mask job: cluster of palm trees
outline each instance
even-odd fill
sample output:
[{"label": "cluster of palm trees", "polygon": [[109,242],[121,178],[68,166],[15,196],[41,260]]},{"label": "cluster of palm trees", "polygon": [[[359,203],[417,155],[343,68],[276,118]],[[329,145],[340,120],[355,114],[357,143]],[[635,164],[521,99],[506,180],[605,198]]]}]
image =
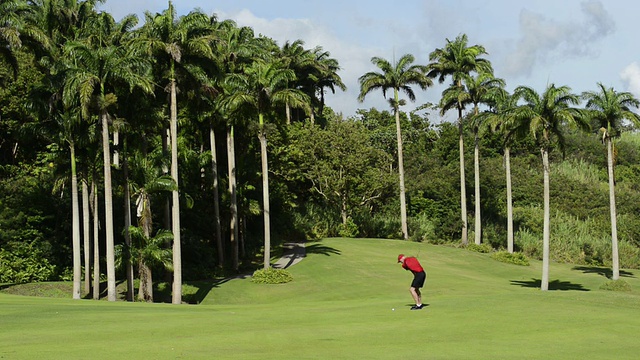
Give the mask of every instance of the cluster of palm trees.
[{"label": "cluster of palm trees", "polygon": [[[264,226],[264,268],[269,266],[271,244],[267,142],[271,122],[280,117],[287,123],[302,119],[313,121],[324,113],[324,90],[346,89],[338,74],[339,64],[323,48],[305,49],[303,41],[286,42],[281,48],[270,38],[255,35],[252,29],[196,11],[178,17],[171,1],[162,13],[146,13],[144,25],[137,27],[137,17],[128,15],[117,23],[109,13],[96,11],[97,0],[0,0],[0,58],[18,71],[17,52],[29,48],[42,75],[42,82],[33,88],[32,108],[39,127],[68,148],[71,170],[74,283],[73,298],[81,297],[81,227],[84,231],[85,287],[90,283],[89,270],[93,262],[93,297],[98,298],[98,179],[103,181],[108,300],[116,300],[115,261],[122,258],[126,267],[129,299],[133,299],[133,267],[138,267],[141,287],[138,297],[149,302],[153,299],[150,265],[158,263],[173,270],[172,303],[182,303],[180,204],[189,204],[189,197],[180,191],[179,152],[181,139],[178,125],[208,128],[212,171],[218,264],[225,263],[221,226],[215,128],[222,125],[226,130],[230,208],[229,239],[232,268],[238,270],[239,228],[234,130],[253,122],[260,144]],[[599,85],[599,91],[576,95],[566,86],[549,85],[542,94],[522,85],[509,94],[503,80],[495,77],[484,46],[468,44],[467,35],[461,35],[430,53],[428,65],[414,65],[415,58],[408,53],[393,63],[375,56],[371,61],[381,70],[360,76],[360,102],[373,90],[394,91],[389,103],[395,113],[402,231],[405,240],[408,234],[400,119],[401,92],[414,102],[413,84],[425,91],[436,77],[441,84],[450,79],[450,84],[443,92],[439,107],[442,113],[457,110],[459,134],[462,244],[468,243],[464,148],[464,127],[471,126],[475,138],[474,161],[475,185],[475,244],[481,243],[479,164],[479,137],[487,128],[502,133],[507,174],[508,248],[513,252],[513,229],[509,161],[509,145],[520,136],[531,136],[538,142],[543,160],[544,180],[543,291],[548,288],[549,230],[549,151],[552,144],[563,145],[563,131],[567,124],[590,130],[596,124],[609,151],[609,164],[614,280],[618,275],[612,140],[625,118],[639,123],[640,119],[632,110],[640,104],[632,95]],[[125,245],[117,248],[114,243],[112,173],[112,168],[122,169],[125,204]],[[160,192],[171,192],[166,198],[164,229],[154,234],[150,199]],[[89,255],[90,217],[94,220],[94,260]],[[82,185],[82,203],[84,226],[80,226],[79,178]],[[136,227],[130,214],[132,198],[137,202]],[[102,177],[94,164],[101,155]],[[586,101],[585,109],[577,109],[581,99]],[[173,243],[170,253],[162,244]],[[179,121],[188,117],[197,121]]]},{"label": "cluster of palm trees", "polygon": [[[402,137],[400,131],[399,108],[405,102],[397,97],[402,90],[412,102],[416,98],[410,85],[417,85],[423,90],[432,85],[431,79],[437,78],[441,84],[450,79],[450,85],[443,91],[439,106],[442,115],[449,110],[457,110],[459,134],[462,245],[468,245],[466,193],[464,155],[464,128],[469,125],[474,135],[475,225],[475,244],[479,245],[482,239],[479,164],[479,137],[482,130],[500,131],[504,138],[504,150],[507,184],[507,210],[508,251],[513,253],[513,219],[509,151],[514,139],[531,136],[538,144],[543,162],[544,196],[543,263],[541,290],[548,290],[550,226],[549,187],[549,151],[554,144],[562,149],[564,144],[563,134],[568,126],[576,126],[584,131],[599,130],[608,152],[608,170],[609,174],[613,273],[614,281],[619,278],[613,163],[612,137],[619,135],[624,119],[640,125],[640,116],[633,111],[640,103],[633,95],[627,92],[619,92],[598,83],[599,92],[584,92],[581,96],[572,93],[570,87],[551,84],[540,94],[530,87],[518,86],[510,95],[505,89],[505,80],[495,77],[490,61],[482,57],[488,53],[482,45],[468,45],[468,37],[463,34],[452,40],[446,39],[446,45],[431,52],[429,57],[430,63],[426,65],[411,65],[416,60],[409,54],[403,56],[393,64],[375,56],[372,61],[382,72],[368,72],[360,77],[360,102],[372,90],[381,89],[386,98],[386,90],[393,89],[393,97],[388,100],[396,116],[402,230],[404,238],[408,238],[406,221],[404,174],[402,156]],[[583,110],[577,107],[583,100],[587,102]]]},{"label": "cluster of palm trees", "polygon": [[[153,301],[150,265],[159,263],[173,270],[172,303],[182,303],[180,204],[188,204],[188,196],[180,192],[178,159],[180,146],[179,121],[188,112],[210,130],[210,150],[214,184],[216,239],[220,267],[224,262],[218,191],[217,160],[214,127],[224,124],[227,130],[229,173],[229,190],[231,197],[230,242],[233,268],[238,270],[238,219],[236,197],[234,126],[257,123],[262,156],[265,267],[269,266],[270,244],[267,145],[268,125],[280,109],[286,107],[287,122],[322,115],[325,90],[346,89],[338,75],[339,63],[320,47],[305,50],[303,41],[288,42],[281,48],[272,39],[254,35],[252,29],[196,11],[179,17],[172,3],[161,13],[145,13],[145,23],[138,27],[138,17],[130,15],[117,22],[109,13],[97,11],[98,0],[1,0],[0,5],[0,58],[18,73],[18,53],[28,51],[35,57],[35,68],[42,72],[42,84],[34,85],[32,107],[37,126],[54,141],[63,141],[70,154],[71,173],[74,282],[73,298],[80,298],[82,269],[78,178],[82,184],[85,254],[85,292],[89,292],[91,263],[94,269],[93,298],[99,297],[98,210],[98,179],[103,183],[108,301],[116,300],[115,265],[121,260],[126,267],[129,299],[133,296],[133,264],[138,268],[140,279],[139,299]],[[125,201],[125,246],[114,246],[112,171],[115,167],[123,172]],[[164,229],[154,234],[150,199],[160,192],[168,192]],[[90,216],[94,219],[94,259],[89,258]],[[131,220],[132,199],[136,199],[137,221]],[[102,176],[98,175],[94,164],[101,153]],[[171,251],[160,245],[168,241],[173,243]],[[189,106],[178,103],[188,97]]]}]

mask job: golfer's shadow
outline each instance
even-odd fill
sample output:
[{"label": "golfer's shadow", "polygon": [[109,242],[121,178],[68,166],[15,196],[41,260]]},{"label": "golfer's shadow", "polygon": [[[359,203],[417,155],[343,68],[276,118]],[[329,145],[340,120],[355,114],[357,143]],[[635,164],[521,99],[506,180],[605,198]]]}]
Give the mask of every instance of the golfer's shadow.
[{"label": "golfer's shadow", "polygon": [[[415,303],[409,303],[411,304],[406,304],[405,307],[410,307],[408,308],[415,306]],[[428,303],[423,303],[423,308],[426,307],[430,306],[429,305]]]}]

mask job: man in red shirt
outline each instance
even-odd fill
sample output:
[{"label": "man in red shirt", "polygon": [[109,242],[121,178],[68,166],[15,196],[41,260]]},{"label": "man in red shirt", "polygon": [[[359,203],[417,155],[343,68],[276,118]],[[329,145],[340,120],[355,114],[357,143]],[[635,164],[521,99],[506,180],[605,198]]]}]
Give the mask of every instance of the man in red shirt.
[{"label": "man in red shirt", "polygon": [[426,273],[421,265],[418,260],[414,257],[406,257],[403,253],[398,256],[398,263],[402,263],[402,266],[404,269],[412,272],[414,276],[410,289],[410,293],[415,301],[416,305],[411,307],[411,310],[419,310],[423,308],[421,296],[420,288],[423,287],[426,279]]}]

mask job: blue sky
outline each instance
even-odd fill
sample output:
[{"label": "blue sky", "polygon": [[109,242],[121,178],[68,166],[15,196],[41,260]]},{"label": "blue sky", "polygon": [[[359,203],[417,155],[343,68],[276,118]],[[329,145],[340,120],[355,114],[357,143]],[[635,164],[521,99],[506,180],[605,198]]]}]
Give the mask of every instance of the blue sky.
[{"label": "blue sky", "polygon": [[[306,48],[321,46],[338,60],[342,69],[339,74],[349,90],[327,95],[327,104],[346,117],[353,115],[358,108],[389,109],[381,92],[370,93],[362,104],[356,101],[359,91],[358,76],[376,69],[370,62],[371,57],[376,56],[392,60],[408,53],[414,54],[418,64],[427,64],[429,53],[462,33],[467,34],[470,45],[482,44],[489,53],[486,58],[492,62],[496,76],[504,79],[509,90],[523,84],[541,92],[550,83],[570,86],[575,93],[595,89],[598,81],[619,91],[630,91],[640,98],[640,49],[638,37],[640,2],[635,0],[447,0],[405,0],[398,2],[371,0],[325,0],[321,1],[285,0],[173,0],[180,16],[198,8],[208,14],[215,14],[221,19],[233,19],[241,26],[251,26],[256,32],[271,37],[281,45],[286,41],[303,40]],[[118,19],[127,14],[136,13],[142,21],[144,11],[160,12],[167,8],[168,1],[144,0],[106,0],[102,7]],[[403,111],[409,111],[426,102],[437,102],[445,86],[437,83],[425,91],[416,88],[417,101],[404,106]]]}]

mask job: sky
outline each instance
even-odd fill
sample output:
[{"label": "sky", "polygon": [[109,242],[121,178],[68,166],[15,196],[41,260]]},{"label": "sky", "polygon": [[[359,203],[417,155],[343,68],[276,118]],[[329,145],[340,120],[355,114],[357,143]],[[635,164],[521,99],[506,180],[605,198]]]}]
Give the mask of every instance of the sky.
[{"label": "sky", "polygon": [[[374,107],[380,110],[391,110],[380,90],[369,93],[361,104],[357,99],[360,90],[358,78],[369,71],[379,71],[370,61],[375,55],[393,62],[408,52],[416,58],[415,64],[425,65],[429,63],[429,54],[462,34],[468,35],[468,45],[483,45],[488,53],[485,57],[492,63],[495,77],[504,79],[510,91],[522,85],[531,87],[540,93],[550,84],[569,86],[573,92],[596,91],[599,82],[618,91],[629,91],[640,99],[640,41],[637,36],[640,10],[640,0],[406,0],[396,2],[376,0],[173,0],[179,16],[198,9],[221,20],[232,19],[240,26],[251,26],[255,33],[271,37],[281,46],[287,41],[303,40],[306,49],[320,46],[339,62],[341,69],[338,74],[348,88],[326,96],[327,105],[347,117],[355,115],[356,110]],[[158,14],[167,8],[169,1],[149,0],[107,0],[100,8],[111,13],[117,21],[127,14],[137,14],[142,23],[145,11]],[[415,86],[416,102],[407,102],[402,111],[410,111],[427,102],[437,103],[446,84],[435,82],[425,92]]]}]

